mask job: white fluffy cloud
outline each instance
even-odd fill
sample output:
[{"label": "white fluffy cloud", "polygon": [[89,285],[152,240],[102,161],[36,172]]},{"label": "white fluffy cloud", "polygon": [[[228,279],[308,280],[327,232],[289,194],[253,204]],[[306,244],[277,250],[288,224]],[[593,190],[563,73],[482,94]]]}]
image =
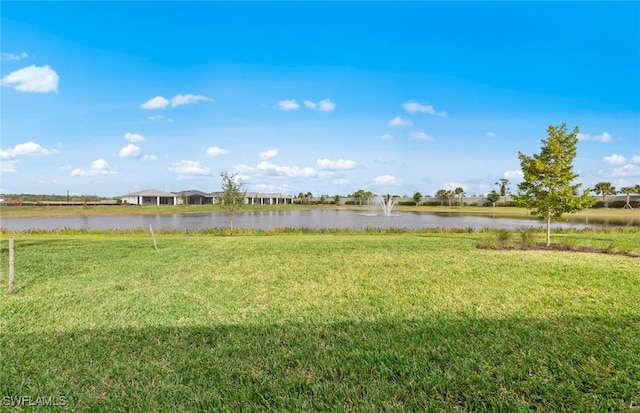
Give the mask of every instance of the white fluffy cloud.
[{"label": "white fluffy cloud", "polygon": [[[203,95],[183,94],[178,94],[173,97],[170,100],[162,96],[157,96],[146,101],[141,105],[141,108],[149,110],[154,109],[161,109],[165,108],[170,105],[172,107],[176,107],[189,104],[194,104],[201,101],[211,101],[213,100]],[[155,118],[152,120],[159,119],[160,118]]]},{"label": "white fluffy cloud", "polygon": [[640,176],[640,168],[636,165],[631,164],[627,164],[620,167],[611,169],[603,170],[599,170],[597,174],[613,178],[617,178],[633,176]]},{"label": "white fluffy cloud", "polygon": [[221,148],[217,146],[212,146],[214,147],[209,147],[206,152],[206,156],[213,157],[227,155],[229,152],[229,150]]},{"label": "white fluffy cloud", "polygon": [[379,137],[379,138],[383,140],[390,140],[394,138],[392,135],[388,134],[384,134]]},{"label": "white fluffy cloud", "polygon": [[418,113],[425,113],[434,116],[438,116],[445,117],[446,113],[442,111],[441,112],[437,112],[432,105],[424,105],[416,101],[408,101],[403,104],[403,109],[407,112],[411,114]]},{"label": "white fluffy cloud", "polygon": [[277,149],[269,149],[267,150],[262,152],[261,151],[259,155],[261,159],[266,160],[273,158],[279,155],[279,153]]},{"label": "white fluffy cloud", "polygon": [[401,117],[396,116],[388,122],[389,127],[390,126],[407,127],[409,127],[413,125],[413,124],[410,120],[401,118]]},{"label": "white fluffy cloud", "polygon": [[146,138],[140,134],[127,132],[124,136],[125,139],[130,142],[145,142],[146,140]]},{"label": "white fluffy cloud", "polygon": [[522,180],[524,176],[523,172],[520,170],[507,170],[503,173],[503,177],[510,180]]},{"label": "white fluffy cloud", "polygon": [[169,100],[161,96],[156,96],[144,102],[141,106],[142,109],[148,109],[146,110],[157,109],[165,108],[170,104]]},{"label": "white fluffy cloud", "polygon": [[[330,112],[335,110],[336,104],[329,99],[324,99],[316,103],[309,100],[303,100],[304,106],[308,108],[313,110],[317,110],[325,112]],[[298,109],[300,106],[296,100],[292,99],[286,100],[280,100],[277,105],[280,110],[285,110],[285,111]]]},{"label": "white fluffy cloud", "polygon": [[411,134],[411,138],[421,140],[428,140],[430,141],[434,139],[429,135],[426,133],[422,131],[417,131],[412,133]]},{"label": "white fluffy cloud", "polygon": [[373,177],[372,184],[377,185],[395,185],[399,183],[398,179],[394,176],[387,174],[386,175],[378,176],[374,178]]},{"label": "white fluffy cloud", "polygon": [[351,160],[339,159],[335,161],[327,159],[317,159],[317,163],[321,169],[342,170],[353,169],[357,167],[356,162]]},{"label": "white fluffy cloud", "polygon": [[59,77],[57,73],[48,65],[41,67],[32,65],[5,75],[0,81],[3,86],[7,86],[19,91],[26,92],[33,92],[46,93],[58,90]]},{"label": "white fluffy cloud", "polygon": [[613,155],[603,157],[602,160],[606,163],[610,165],[618,165],[623,164],[628,160],[624,156],[616,154],[611,154]]},{"label": "white fluffy cloud", "polygon": [[291,191],[292,187],[288,185],[261,184],[251,185],[251,190],[258,192],[286,192]]},{"label": "white fluffy cloud", "polygon": [[336,106],[335,103],[328,99],[324,99],[319,102],[318,103],[318,110],[325,112],[329,112],[334,111]]},{"label": "white fluffy cloud", "polygon": [[498,136],[494,133],[489,131],[485,133],[485,136],[491,138],[495,138]]},{"label": "white fluffy cloud", "polygon": [[632,158],[632,162],[635,163],[640,163],[640,156],[638,155],[634,155]]},{"label": "white fluffy cloud", "polygon": [[90,176],[103,175],[116,174],[115,169],[108,164],[104,159],[100,158],[92,162],[89,169],[76,168],[71,171],[70,176]]},{"label": "white fluffy cloud", "polygon": [[30,56],[25,52],[21,52],[20,54],[4,53],[1,54],[1,56],[2,60],[13,61],[17,61],[28,58]]},{"label": "white fluffy cloud", "polygon": [[469,188],[468,187],[467,185],[456,182],[449,182],[444,184],[444,189],[451,190],[455,190],[455,189],[460,187],[461,188],[465,191]]},{"label": "white fluffy cloud", "polygon": [[132,144],[129,144],[122,148],[119,153],[119,157],[125,158],[132,157],[139,157],[141,153],[141,149],[137,146]]},{"label": "white fluffy cloud", "polygon": [[578,139],[581,141],[589,141],[606,142],[610,142],[612,139],[612,135],[606,132],[601,133],[603,134],[597,135],[592,135],[584,133],[578,133]]},{"label": "white fluffy cloud", "polygon": [[278,101],[277,105],[280,110],[282,110],[286,111],[298,109],[300,107],[296,100],[292,99],[285,99],[287,100],[282,100]]},{"label": "white fluffy cloud", "polygon": [[194,104],[201,101],[212,101],[212,99],[202,95],[198,95],[188,94],[184,95],[180,94],[176,94],[171,100],[171,106],[174,107],[180,106],[188,104]]},{"label": "white fluffy cloud", "polygon": [[18,144],[11,148],[4,150],[0,149],[0,159],[6,159],[13,158],[17,156],[42,155],[47,155],[52,154],[57,152],[57,150],[52,151],[42,147],[40,144],[31,141],[25,142],[27,143]]},{"label": "white fluffy cloud", "polygon": [[303,168],[296,166],[281,166],[267,161],[263,161],[256,166],[255,170],[259,172],[272,174],[285,176],[290,177],[313,177],[318,175],[318,173],[315,169],[308,167]]},{"label": "white fluffy cloud", "polygon": [[154,161],[158,159],[159,158],[155,155],[152,155],[146,154],[141,157],[142,162],[143,161]]},{"label": "white fluffy cloud", "polygon": [[181,161],[173,163],[168,168],[170,172],[173,172],[183,177],[190,176],[195,176],[210,175],[211,172],[209,168],[200,164],[199,162],[195,161],[185,160],[181,160]]},{"label": "white fluffy cloud", "polygon": [[17,160],[0,160],[0,173],[15,173],[16,171],[16,166],[19,161]]}]

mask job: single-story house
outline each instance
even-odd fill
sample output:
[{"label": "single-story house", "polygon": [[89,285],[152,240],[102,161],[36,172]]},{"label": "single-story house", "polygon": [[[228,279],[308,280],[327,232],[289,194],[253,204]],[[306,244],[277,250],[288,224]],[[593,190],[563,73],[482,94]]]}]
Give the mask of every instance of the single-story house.
[{"label": "single-story house", "polygon": [[214,204],[214,198],[212,194],[211,194],[196,190],[190,190],[178,192],[181,201],[186,204],[191,205]]},{"label": "single-story house", "polygon": [[269,193],[247,192],[245,199],[246,204],[253,205],[271,205],[288,204],[292,204],[294,197],[290,195],[279,193]]},{"label": "single-story house", "polygon": [[122,202],[127,204],[144,206],[145,205],[177,205],[179,196],[175,193],[168,192],[155,189],[146,190],[130,193],[122,196]]},{"label": "single-story house", "polygon": [[[269,205],[292,204],[294,197],[290,195],[279,193],[268,193],[250,192],[246,192],[244,203],[248,205]],[[224,192],[214,192],[210,194],[213,200],[213,203],[220,204],[224,194]]]}]

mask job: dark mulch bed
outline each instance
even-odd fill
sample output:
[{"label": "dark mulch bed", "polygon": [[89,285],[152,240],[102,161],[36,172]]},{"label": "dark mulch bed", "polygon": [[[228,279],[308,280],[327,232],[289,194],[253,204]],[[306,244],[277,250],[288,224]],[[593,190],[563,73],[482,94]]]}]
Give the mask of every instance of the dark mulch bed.
[{"label": "dark mulch bed", "polygon": [[620,255],[635,258],[640,258],[640,254],[636,254],[634,253],[621,251],[613,249],[576,246],[572,246],[560,244],[555,244],[547,245],[543,243],[538,243],[527,245],[526,244],[518,245],[496,243],[494,244],[478,244],[476,248],[488,250],[531,250],[554,251],[561,251],[583,253],[596,253],[614,255]]}]

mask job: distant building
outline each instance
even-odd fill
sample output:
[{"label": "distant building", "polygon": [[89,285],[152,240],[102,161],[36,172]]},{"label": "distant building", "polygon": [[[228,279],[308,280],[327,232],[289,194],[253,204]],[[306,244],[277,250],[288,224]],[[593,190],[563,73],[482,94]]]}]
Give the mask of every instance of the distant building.
[{"label": "distant building", "polygon": [[[245,204],[252,205],[272,205],[293,204],[294,197],[290,195],[279,193],[268,193],[250,192],[246,192],[245,197]],[[215,192],[211,194],[214,199],[213,203],[219,203],[223,196],[224,192]]]},{"label": "distant building", "polygon": [[177,193],[179,196],[179,203],[190,205],[214,204],[214,198],[213,194],[207,193],[201,191],[195,190],[189,190],[187,191],[182,191]]},{"label": "distant building", "polygon": [[[192,190],[182,191],[175,193],[167,192],[154,189],[150,189],[127,194],[122,196],[122,202],[127,204],[144,206],[147,205],[176,205],[181,204],[194,205],[219,204],[223,197],[224,192],[216,192],[208,193],[197,190]],[[248,205],[280,205],[293,204],[294,197],[290,195],[279,193],[270,193],[246,192],[244,202]]]},{"label": "distant building", "polygon": [[150,189],[131,193],[121,196],[123,203],[142,206],[149,205],[177,205],[179,196],[175,193],[167,192],[155,189]]}]

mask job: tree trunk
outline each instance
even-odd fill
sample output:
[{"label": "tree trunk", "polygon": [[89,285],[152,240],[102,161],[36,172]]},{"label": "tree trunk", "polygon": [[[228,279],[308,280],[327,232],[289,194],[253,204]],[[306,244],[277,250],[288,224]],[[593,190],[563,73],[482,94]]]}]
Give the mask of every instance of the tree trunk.
[{"label": "tree trunk", "polygon": [[546,242],[547,246],[550,246],[551,228],[551,213],[552,212],[548,211],[547,216],[547,223],[546,238]]}]

